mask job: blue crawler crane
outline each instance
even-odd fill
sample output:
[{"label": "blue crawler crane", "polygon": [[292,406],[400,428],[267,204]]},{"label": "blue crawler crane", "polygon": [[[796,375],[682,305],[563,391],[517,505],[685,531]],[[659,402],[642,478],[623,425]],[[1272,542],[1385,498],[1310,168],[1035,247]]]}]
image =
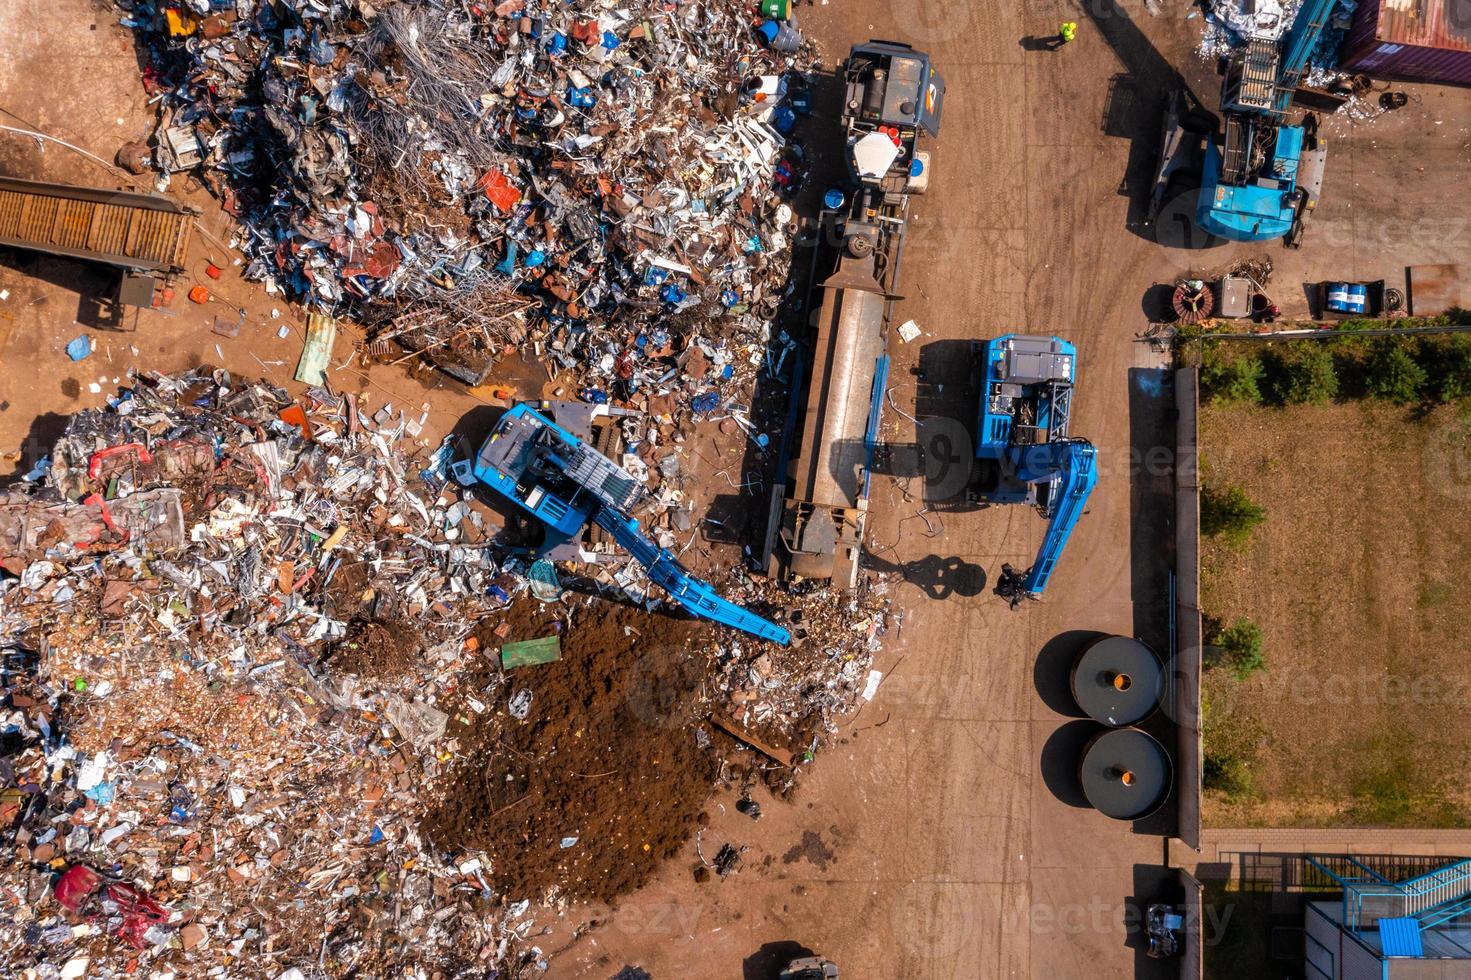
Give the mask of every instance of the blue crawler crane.
[{"label": "blue crawler crane", "polygon": [[[1254,36],[1226,61],[1220,103],[1222,122],[1210,135],[1201,160],[1201,186],[1194,220],[1200,229],[1224,239],[1243,242],[1283,239],[1288,248],[1300,246],[1305,216],[1317,206],[1328,147],[1316,138],[1316,116],[1308,113],[1300,124],[1288,124],[1288,113],[1304,73],[1328,23],[1336,0],[1304,0],[1293,23],[1280,37]],[[1189,93],[1174,93],[1168,111],[1160,166],[1156,179],[1153,211],[1157,214],[1173,173],[1186,168],[1201,154],[1200,139],[1182,120],[1181,96],[1190,101]],[[1191,108],[1184,114],[1199,116],[1197,109]]]},{"label": "blue crawler crane", "polygon": [[1068,434],[1077,359],[1075,345],[1055,337],[1008,334],[983,343],[980,350],[981,398],[976,455],[981,467],[978,497],[987,504],[1032,505],[1049,521],[1043,543],[1031,568],[1022,573],[1005,564],[995,591],[1016,607],[1023,598],[1040,598],[1097,481],[1096,450],[1088,441]]},{"label": "blue crawler crane", "polygon": [[[714,621],[782,645],[790,643],[789,631],[719,596],[709,584],[689,573],[670,551],[651,541],[631,514],[647,497],[642,482],[567,428],[525,403],[506,412],[468,466],[470,475],[536,517],[547,528],[549,547],[575,541],[591,522],[644,567],[650,579],[692,615]],[[550,403],[544,407],[555,415],[590,419],[589,406]]]}]

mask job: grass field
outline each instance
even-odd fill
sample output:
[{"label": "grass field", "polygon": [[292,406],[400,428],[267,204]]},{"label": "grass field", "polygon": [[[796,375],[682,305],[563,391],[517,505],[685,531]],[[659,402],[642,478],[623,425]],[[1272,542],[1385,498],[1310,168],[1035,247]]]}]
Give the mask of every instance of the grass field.
[{"label": "grass field", "polygon": [[1463,775],[1471,736],[1471,587],[1471,419],[1454,405],[1424,411],[1368,400],[1298,407],[1205,406],[1201,418],[1202,476],[1207,487],[1239,486],[1266,511],[1265,519],[1236,547],[1217,537],[1204,540],[1202,605],[1208,616],[1228,626],[1245,618],[1261,626],[1266,667],[1242,679],[1223,667],[1207,668],[1204,683],[1207,784],[1204,820],[1213,826],[1471,826],[1471,786]]}]

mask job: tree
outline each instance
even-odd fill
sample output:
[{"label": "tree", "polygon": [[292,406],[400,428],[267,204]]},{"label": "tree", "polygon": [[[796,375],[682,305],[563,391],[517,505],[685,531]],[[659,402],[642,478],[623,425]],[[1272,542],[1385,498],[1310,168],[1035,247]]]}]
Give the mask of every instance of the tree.
[{"label": "tree", "polygon": [[1453,402],[1471,396],[1471,338],[1464,334],[1458,334],[1453,336],[1448,344],[1437,352],[1441,355],[1436,361],[1435,382],[1436,397],[1443,402]]},{"label": "tree", "polygon": [[1220,648],[1223,662],[1237,680],[1244,680],[1266,667],[1264,655],[1264,635],[1261,627],[1250,619],[1239,618],[1230,626],[1220,632],[1215,638],[1214,645]]},{"label": "tree", "polygon": [[1260,384],[1264,374],[1264,369],[1259,357],[1254,354],[1240,354],[1228,357],[1220,346],[1213,346],[1207,350],[1203,360],[1201,379],[1203,391],[1209,400],[1224,404],[1259,404],[1262,399]]},{"label": "tree", "polygon": [[1332,354],[1322,342],[1302,341],[1289,344],[1273,352],[1270,385],[1272,395],[1278,402],[1288,405],[1310,404],[1317,405],[1326,404],[1338,395],[1339,382]]},{"label": "tree", "polygon": [[1208,536],[1222,538],[1231,547],[1241,547],[1246,543],[1252,530],[1266,519],[1266,512],[1264,508],[1252,501],[1240,486],[1230,486],[1223,489],[1210,487],[1204,488],[1201,501],[1201,531]]},{"label": "tree", "polygon": [[1413,404],[1421,401],[1427,378],[1425,369],[1420,366],[1401,343],[1388,342],[1378,346],[1370,358],[1367,373],[1367,391],[1372,397],[1401,404]]}]

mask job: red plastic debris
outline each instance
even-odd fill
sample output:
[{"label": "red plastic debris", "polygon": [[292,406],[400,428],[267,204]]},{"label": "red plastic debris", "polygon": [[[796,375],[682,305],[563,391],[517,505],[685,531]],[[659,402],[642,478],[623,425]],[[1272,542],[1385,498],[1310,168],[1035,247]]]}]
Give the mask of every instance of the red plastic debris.
[{"label": "red plastic debris", "polygon": [[134,442],[108,447],[93,453],[89,458],[88,467],[88,477],[94,480],[98,478],[101,472],[102,463],[108,458],[130,452],[137,452],[141,462],[145,464],[151,464],[155,461],[153,455],[143,443]]},{"label": "red plastic debris", "polygon": [[62,874],[54,886],[53,893],[58,902],[69,911],[79,912],[83,904],[96,893],[102,881],[101,875],[84,865],[74,865]]},{"label": "red plastic debris", "polygon": [[402,261],[402,256],[397,247],[390,242],[377,240],[370,248],[364,248],[355,244],[351,247],[341,274],[346,278],[364,275],[374,279],[387,279],[396,272]]},{"label": "red plastic debris", "polygon": [[167,924],[170,916],[168,911],[149,896],[130,885],[120,882],[114,882],[105,886],[102,893],[104,900],[115,903],[123,919],[115,931],[116,935],[128,942],[136,949],[145,949],[149,944],[145,934],[153,927]]},{"label": "red plastic debris", "polygon": [[[145,893],[127,883],[105,879],[101,874],[84,865],[74,865],[66,870],[56,882],[52,892],[59,903],[71,912],[95,919],[101,914],[119,916],[122,920],[113,932],[136,949],[146,948],[149,944],[145,934],[153,927],[169,924],[170,912]],[[90,900],[96,895],[101,902],[94,905]]]},{"label": "red plastic debris", "polygon": [[491,169],[480,179],[479,184],[488,199],[501,213],[509,213],[521,199],[521,191],[512,185],[507,175],[499,170]]}]

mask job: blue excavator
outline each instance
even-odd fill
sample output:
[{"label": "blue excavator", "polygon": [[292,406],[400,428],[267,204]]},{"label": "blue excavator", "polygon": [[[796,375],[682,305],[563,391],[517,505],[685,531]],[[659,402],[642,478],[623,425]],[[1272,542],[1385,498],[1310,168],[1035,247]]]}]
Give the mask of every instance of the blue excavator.
[{"label": "blue excavator", "polygon": [[[609,407],[550,401],[540,405],[542,412],[527,403],[514,406],[501,418],[474,457],[457,465],[456,477],[473,479],[502,495],[536,518],[548,532],[541,551],[546,554],[576,543],[593,525],[642,565],[649,578],[689,613],[782,645],[790,643],[790,631],[719,596],[711,585],[688,572],[670,551],[654,543],[631,514],[648,500],[643,482],[593,447],[592,429],[597,414],[608,415]],[[571,429],[583,429],[582,438]]]},{"label": "blue excavator", "polygon": [[1317,117],[1309,112],[1300,123],[1289,124],[1288,115],[1303,75],[1330,19],[1336,0],[1304,0],[1291,26],[1279,36],[1255,35],[1225,60],[1221,99],[1221,122],[1206,134],[1190,121],[1204,115],[1187,91],[1172,94],[1166,116],[1163,148],[1155,183],[1151,217],[1158,215],[1174,174],[1199,165],[1201,184],[1194,220],[1201,230],[1231,241],[1248,242],[1282,239],[1287,247],[1300,247],[1305,219],[1319,201],[1328,145],[1317,137]]},{"label": "blue excavator", "polygon": [[1023,599],[1040,599],[1097,482],[1096,448],[1088,441],[1069,434],[1077,358],[1075,345],[1056,337],[1008,334],[980,344],[978,369],[981,392],[976,455],[979,464],[975,496],[985,504],[1034,506],[1048,522],[1043,541],[1032,567],[1023,572],[1004,564],[995,592],[1016,608]]}]

